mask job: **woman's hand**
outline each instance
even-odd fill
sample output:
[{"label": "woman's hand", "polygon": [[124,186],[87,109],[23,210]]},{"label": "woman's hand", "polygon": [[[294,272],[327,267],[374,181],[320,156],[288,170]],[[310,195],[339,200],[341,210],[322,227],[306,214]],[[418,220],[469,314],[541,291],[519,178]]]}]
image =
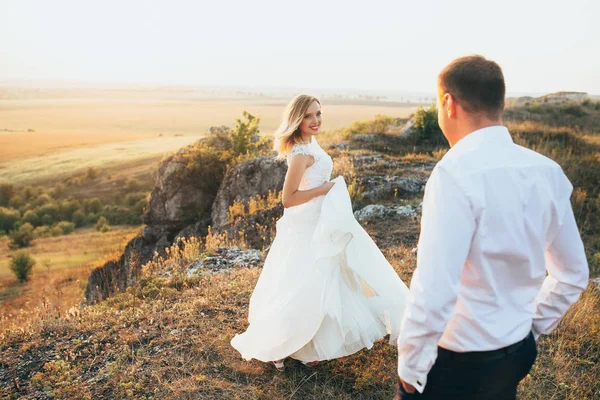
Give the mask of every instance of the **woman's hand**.
[{"label": "woman's hand", "polygon": [[322,191],[322,195],[326,195],[336,183],[329,181],[327,182],[326,182],[320,187]]}]

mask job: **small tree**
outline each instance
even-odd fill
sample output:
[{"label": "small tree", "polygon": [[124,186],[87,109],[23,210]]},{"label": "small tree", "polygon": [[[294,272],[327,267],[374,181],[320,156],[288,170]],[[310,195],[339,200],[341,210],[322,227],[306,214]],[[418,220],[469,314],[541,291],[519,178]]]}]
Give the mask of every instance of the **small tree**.
[{"label": "small tree", "polygon": [[26,247],[30,246],[34,239],[35,239],[34,230],[33,226],[29,223],[22,224],[17,230],[12,231],[10,235],[11,241],[10,248],[17,248]]},{"label": "small tree", "polygon": [[260,118],[256,117],[245,111],[244,110],[243,117],[248,121],[243,121],[240,119],[236,119],[236,128],[231,131],[231,139],[235,155],[246,154],[253,149],[253,138],[258,136],[259,132],[259,126]]},{"label": "small tree", "polygon": [[20,211],[2,207],[0,205],[0,230],[9,231],[13,229],[16,223],[20,221],[21,217]]},{"label": "small tree", "polygon": [[421,144],[425,143],[433,145],[445,145],[447,142],[438,124],[437,109],[434,104],[430,108],[426,109],[419,107],[413,117],[414,127],[416,131],[417,143]]},{"label": "small tree", "polygon": [[62,234],[66,234],[64,235],[70,234],[74,232],[75,224],[71,222],[65,221],[61,221],[55,226],[57,227],[61,230]]},{"label": "small tree", "polygon": [[26,250],[18,250],[12,255],[9,266],[11,270],[15,275],[19,282],[23,282],[28,281],[33,271],[33,267],[35,266],[36,262],[30,255]]},{"label": "small tree", "polygon": [[101,232],[105,232],[111,229],[108,221],[104,216],[101,216],[98,220],[96,224],[96,230]]}]

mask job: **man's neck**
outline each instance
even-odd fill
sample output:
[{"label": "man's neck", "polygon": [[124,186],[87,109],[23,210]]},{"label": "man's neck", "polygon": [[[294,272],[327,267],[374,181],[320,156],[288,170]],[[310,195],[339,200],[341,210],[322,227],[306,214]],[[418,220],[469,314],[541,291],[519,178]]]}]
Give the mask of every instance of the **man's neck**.
[{"label": "man's neck", "polygon": [[452,147],[461,140],[472,133],[481,129],[482,129],[494,126],[502,126],[503,124],[502,119],[494,120],[489,120],[485,119],[487,120],[472,121],[468,123],[465,123],[458,133],[455,137],[454,142],[450,143],[450,147]]}]

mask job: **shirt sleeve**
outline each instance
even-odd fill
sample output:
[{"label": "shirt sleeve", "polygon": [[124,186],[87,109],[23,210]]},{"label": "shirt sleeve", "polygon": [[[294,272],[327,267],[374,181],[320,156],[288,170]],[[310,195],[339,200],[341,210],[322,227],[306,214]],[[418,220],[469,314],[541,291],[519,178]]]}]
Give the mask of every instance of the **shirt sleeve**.
[{"label": "shirt sleeve", "polygon": [[557,215],[561,216],[556,234],[546,251],[546,263],[547,275],[536,299],[536,313],[533,320],[533,332],[536,339],[542,334],[549,334],[556,328],[560,321],[571,305],[577,301],[580,295],[587,287],[589,279],[589,269],[583,244],[577,226],[569,198],[573,187],[561,170],[561,184],[562,199],[559,203],[560,209]]},{"label": "shirt sleeve", "polygon": [[398,350],[399,354],[398,371],[399,376],[422,393],[426,384],[427,376],[437,357],[437,344],[454,312],[458,295],[461,274],[469,252],[476,227],[476,222],[470,202],[450,174],[438,165],[434,170],[426,186],[424,198],[421,225],[421,232],[418,245],[417,267],[412,278],[409,297],[398,341]]}]

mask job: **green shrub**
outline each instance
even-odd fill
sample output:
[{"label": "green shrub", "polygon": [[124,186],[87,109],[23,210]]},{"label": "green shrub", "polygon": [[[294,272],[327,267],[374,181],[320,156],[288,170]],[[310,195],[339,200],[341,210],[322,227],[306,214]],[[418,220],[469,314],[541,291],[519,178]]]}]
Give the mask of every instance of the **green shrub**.
[{"label": "green shrub", "polygon": [[246,154],[252,151],[254,148],[253,138],[258,136],[259,132],[259,126],[260,118],[256,117],[245,111],[244,110],[243,116],[246,120],[236,119],[236,128],[230,132],[232,146],[235,154],[236,155]]},{"label": "green shrub", "polygon": [[41,221],[39,217],[36,212],[33,211],[35,210],[29,210],[27,211],[26,211],[22,218],[22,222],[27,223],[29,223],[35,227],[41,225]]},{"label": "green shrub", "polygon": [[71,222],[65,221],[61,221],[55,226],[58,228],[62,231],[62,234],[69,234],[74,232],[75,228],[75,224]]},{"label": "green shrub", "polygon": [[4,207],[8,206],[11,199],[16,193],[16,189],[14,185],[10,184],[0,184],[0,207]]},{"label": "green shrub", "polygon": [[86,214],[82,211],[84,210],[79,209],[73,213],[72,220],[76,227],[82,227],[86,225],[87,225],[87,221]]},{"label": "green shrub", "polygon": [[48,237],[52,236],[52,233],[50,227],[43,225],[44,226],[39,226],[34,229],[33,233],[36,239],[37,238],[41,238]]},{"label": "green shrub", "polygon": [[99,230],[102,234],[103,233],[107,232],[111,230],[111,227],[107,224],[103,225],[102,225]]},{"label": "green shrub", "polygon": [[9,202],[8,205],[10,208],[17,209],[23,206],[25,203],[24,199],[19,195],[17,194],[12,197]]},{"label": "green shrub", "polygon": [[10,233],[11,242],[10,246],[13,248],[27,247],[31,245],[31,244],[35,238],[34,233],[33,234],[34,229],[32,225],[28,223],[24,223],[26,224],[21,225],[18,229],[14,230]]},{"label": "green shrub", "polygon": [[21,217],[20,211],[7,208],[0,207],[0,229],[7,232],[15,228],[15,224],[20,221]]},{"label": "green shrub", "polygon": [[350,127],[350,131],[354,134],[371,134],[388,133],[390,127],[394,126],[399,124],[399,121],[395,118],[384,115],[376,115],[372,120],[357,121],[353,122]]},{"label": "green shrub", "polygon": [[141,199],[145,200],[147,196],[147,192],[132,192],[134,193],[129,193],[124,197],[123,201],[123,205],[131,207],[134,207]]},{"label": "green shrub", "polygon": [[22,282],[28,281],[33,271],[33,267],[35,266],[36,262],[30,255],[26,250],[19,250],[14,253],[11,257],[10,261],[9,266],[11,270],[19,281]]},{"label": "green shrub", "polygon": [[105,206],[102,212],[102,216],[112,225],[133,224],[139,224],[141,221],[141,213],[136,213],[131,209],[127,207],[121,206],[116,206]]},{"label": "green shrub", "polygon": [[96,227],[95,225],[97,231],[101,231],[101,233],[104,226],[109,226],[109,223],[107,219],[103,216],[102,216],[100,217],[99,217],[96,223]]},{"label": "green shrub", "polygon": [[85,213],[88,214],[97,214],[101,212],[103,208],[103,206],[101,200],[97,198],[94,198],[90,199],[86,199],[84,200],[82,205]]},{"label": "green shrub", "polygon": [[58,204],[58,212],[60,220],[65,221],[72,221],[73,214],[82,207],[79,201],[74,199],[67,199],[65,200],[61,200]]},{"label": "green shrub", "polygon": [[39,219],[41,224],[50,226],[54,224],[60,220],[59,213],[59,206],[53,200],[49,202],[42,205],[35,209],[35,211]]},{"label": "green shrub", "polygon": [[434,104],[430,108],[426,109],[422,107],[418,108],[413,117],[413,128],[414,126],[417,144],[427,144],[436,146],[441,145],[447,145],[447,142],[438,124],[437,108]]}]

